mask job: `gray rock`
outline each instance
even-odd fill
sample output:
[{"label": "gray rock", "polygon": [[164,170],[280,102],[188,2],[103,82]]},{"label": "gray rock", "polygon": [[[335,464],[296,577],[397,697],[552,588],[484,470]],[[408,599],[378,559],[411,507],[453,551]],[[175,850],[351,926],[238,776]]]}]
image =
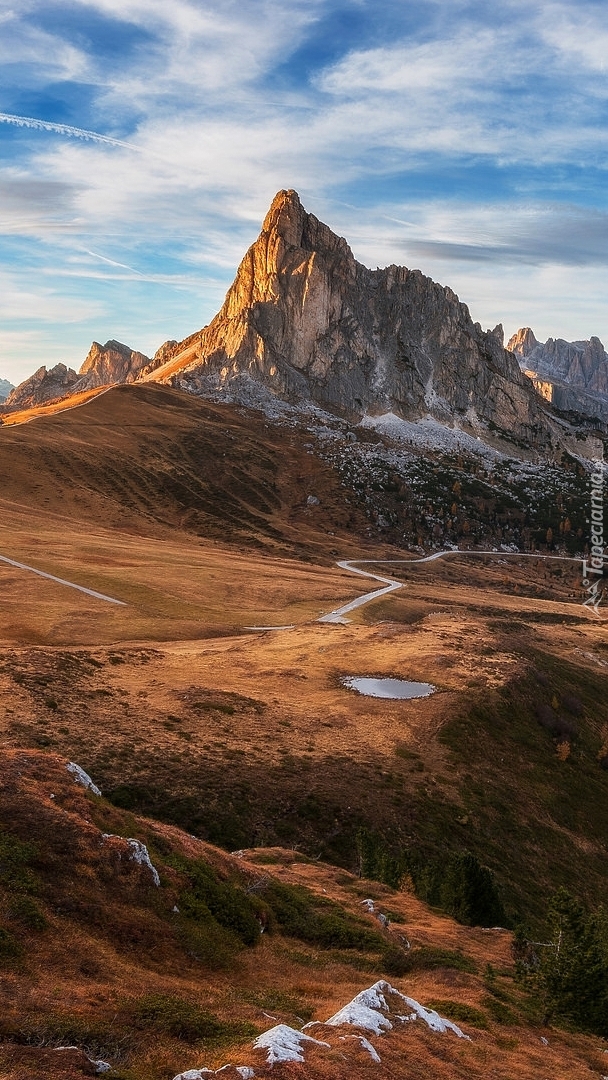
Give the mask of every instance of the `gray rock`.
[{"label": "gray rock", "polygon": [[102,386],[134,382],[139,372],[151,362],[148,357],[115,340],[110,340],[103,345],[94,342],[79,372],[79,379],[72,392],[92,389]]},{"label": "gray rock", "polygon": [[563,339],[548,338],[546,342],[539,342],[530,328],[522,328],[509,340],[508,347],[519,359],[520,363],[530,376],[535,376],[535,383],[540,389],[540,384],[545,383],[548,390],[541,390],[556,407],[608,419],[608,356],[601,341],[593,336],[587,340],[569,342]]},{"label": "gray rock", "polygon": [[213,373],[225,385],[245,371],[287,401],[312,400],[327,410],[356,422],[366,414],[393,413],[412,420],[426,415],[473,424],[488,420],[511,434],[540,446],[549,443],[549,428],[542,405],[512,353],[502,347],[500,327],[484,333],[455,294],[417,271],[395,266],[372,271],[356,261],[346,241],[302,207],[296,191],[281,191],[274,199],[259,237],[244,257],[221,311],[201,333],[197,356],[179,375],[179,386],[198,392]]},{"label": "gray rock", "polygon": [[77,372],[60,362],[49,370],[43,365],[31,376],[10,392],[6,400],[6,408],[21,409],[45,404],[71,393],[78,380]]},{"label": "gray rock", "polygon": [[5,402],[8,396],[14,388],[13,384],[7,380],[0,378],[0,403]]}]

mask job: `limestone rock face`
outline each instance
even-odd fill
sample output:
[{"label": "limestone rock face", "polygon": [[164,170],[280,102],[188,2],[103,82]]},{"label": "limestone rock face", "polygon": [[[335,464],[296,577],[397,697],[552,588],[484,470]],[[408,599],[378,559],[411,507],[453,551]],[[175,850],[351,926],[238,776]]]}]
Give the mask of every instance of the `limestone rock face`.
[{"label": "limestone rock face", "polygon": [[521,372],[515,357],[503,348],[502,326],[486,333],[472,321],[468,309],[450,289],[437,284],[417,270],[394,266],[372,271],[356,261],[346,241],[304,209],[295,190],[278,192],[264,221],[261,234],[244,257],[221,311],[201,333],[194,359],[172,380],[187,389],[204,391],[205,385],[224,385],[245,372],[288,400],[309,398],[329,410],[353,418],[392,411],[408,419],[427,415],[476,424],[480,418],[520,437],[544,441],[544,407]]},{"label": "limestone rock face", "polygon": [[134,351],[122,343],[115,340],[110,340],[104,345],[94,342],[79,372],[79,380],[75,388],[75,392],[113,384],[133,382],[141,370],[150,363],[150,359],[142,353]]},{"label": "limestone rock face", "polygon": [[24,408],[42,404],[63,397],[102,386],[133,382],[139,373],[150,361],[148,357],[115,340],[109,340],[104,346],[95,341],[78,373],[61,363],[49,370],[43,366],[8,395],[6,408]]},{"label": "limestone rock face", "polygon": [[0,403],[3,403],[14,388],[13,384],[6,380],[0,378]]},{"label": "limestone rock face", "polygon": [[520,329],[512,336],[507,345],[508,349],[513,352],[522,359],[526,359],[538,346],[539,344],[531,328],[527,327]]},{"label": "limestone rock face", "polygon": [[137,373],[136,379],[140,380],[145,376],[149,375],[171,359],[179,348],[179,343],[175,340],[171,339],[164,342],[155,353],[153,358],[146,363]]},{"label": "limestone rock face", "polygon": [[608,356],[601,341],[596,336],[586,340],[569,342],[562,339],[549,339],[544,343],[538,342],[530,329],[524,329],[517,332],[508,343],[508,347],[526,362],[526,366],[547,377],[553,377],[557,380],[573,387],[608,396]]},{"label": "limestone rock face", "polygon": [[538,342],[530,328],[520,329],[510,340],[508,346],[519,358],[528,375],[539,380],[550,389],[549,399],[559,409],[598,419],[605,423],[608,419],[608,356],[601,341],[596,336],[586,340],[569,342],[562,339],[549,339],[544,343]]},{"label": "limestone rock face", "polygon": [[6,400],[6,408],[15,409],[27,408],[43,404],[72,393],[79,377],[75,371],[60,363],[49,370],[44,366],[40,367],[35,373],[10,392]]}]

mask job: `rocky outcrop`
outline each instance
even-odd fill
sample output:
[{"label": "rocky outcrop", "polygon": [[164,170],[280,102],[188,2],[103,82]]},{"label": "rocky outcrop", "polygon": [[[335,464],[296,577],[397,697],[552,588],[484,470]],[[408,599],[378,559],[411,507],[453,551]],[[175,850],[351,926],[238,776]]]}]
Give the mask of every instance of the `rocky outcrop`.
[{"label": "rocky outcrop", "polygon": [[0,403],[5,402],[8,396],[14,388],[13,384],[6,380],[0,378]]},{"label": "rocky outcrop", "polygon": [[43,366],[9,394],[5,406],[11,409],[33,407],[77,393],[108,385],[133,382],[139,373],[151,361],[143,354],[132,350],[120,342],[111,339],[104,346],[95,341],[78,373],[61,363],[49,370]]},{"label": "rocky outcrop", "polygon": [[137,375],[138,380],[142,379],[152,373],[170,360],[178,351],[180,347],[179,343],[173,339],[169,339],[156,351],[153,358],[146,363],[139,371]]},{"label": "rocky outcrop", "polygon": [[32,407],[46,403],[74,392],[74,388],[78,381],[79,377],[75,371],[60,362],[49,370],[43,365],[30,377],[10,392],[5,403],[7,409],[20,409]]},{"label": "rocky outcrop", "polygon": [[429,415],[474,426],[482,420],[519,437],[541,443],[548,438],[542,404],[521,372],[515,357],[503,348],[502,326],[486,333],[471,319],[468,309],[451,290],[436,283],[418,271],[395,266],[372,271],[356,261],[346,241],[302,207],[296,191],[281,191],[274,199],[259,237],[244,257],[221,311],[201,333],[194,358],[172,381],[187,389],[204,392],[206,387],[224,386],[246,373],[288,400],[307,398],[336,413],[355,419],[391,411],[409,419]]},{"label": "rocky outcrop", "polygon": [[535,384],[541,384],[547,388],[545,395],[559,409],[601,419],[605,422],[608,418],[608,356],[601,341],[596,336],[586,340],[569,342],[563,339],[549,339],[545,342],[539,342],[530,328],[522,328],[509,340],[508,347],[518,358],[522,367]]},{"label": "rocky outcrop", "polygon": [[535,371],[541,376],[554,379],[569,386],[608,396],[608,356],[601,341],[596,336],[586,340],[569,342],[562,339],[549,339],[544,343],[538,342],[532,330],[525,328],[520,330],[510,339],[508,346],[521,360],[525,360],[526,367]]},{"label": "rocky outcrop", "polygon": [[79,372],[79,380],[75,391],[92,389],[101,386],[133,382],[144,367],[150,363],[150,358],[115,340],[110,340],[103,345],[94,341],[88,354]]}]

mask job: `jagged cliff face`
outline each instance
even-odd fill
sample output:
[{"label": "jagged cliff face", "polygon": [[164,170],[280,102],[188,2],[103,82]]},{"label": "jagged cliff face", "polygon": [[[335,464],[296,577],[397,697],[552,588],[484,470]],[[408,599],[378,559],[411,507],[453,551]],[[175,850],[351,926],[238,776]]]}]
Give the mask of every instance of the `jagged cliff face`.
[{"label": "jagged cliff face", "polygon": [[6,400],[6,408],[27,408],[43,404],[72,393],[79,377],[75,371],[61,363],[48,370],[45,366],[40,367],[34,374],[10,392]]},{"label": "jagged cliff face", "polygon": [[133,382],[141,370],[150,363],[150,359],[142,353],[132,350],[127,346],[115,340],[109,340],[104,346],[94,341],[79,373],[78,390],[85,390],[108,385]]},{"label": "jagged cliff face", "polygon": [[13,384],[12,384],[7,380],[0,378],[0,403],[3,403],[14,388]]},{"label": "jagged cliff face", "polygon": [[507,345],[507,348],[512,351],[522,360],[527,359],[530,354],[537,348],[539,344],[531,328],[526,327],[520,329],[512,336]]},{"label": "jagged cliff face", "polygon": [[530,328],[522,328],[509,340],[508,347],[517,356],[535,385],[558,409],[590,418],[593,425],[605,425],[608,421],[608,357],[600,340],[596,337],[581,341],[568,342],[562,339],[549,339],[543,343],[538,341]]},{"label": "jagged cliff face", "polygon": [[479,418],[524,438],[544,440],[542,407],[512,354],[504,351],[501,326],[485,334],[450,288],[441,287],[418,271],[395,266],[373,271],[356,262],[345,240],[304,210],[295,191],[282,191],[275,197],[259,237],[244,257],[221,311],[200,334],[196,357],[175,380],[189,389],[202,389],[212,381],[225,383],[244,372],[265,383],[279,395],[288,398],[311,398],[326,408],[354,418],[391,411],[412,419],[429,413],[441,419],[457,418],[475,424]]},{"label": "jagged cliff face", "polygon": [[601,341],[596,337],[592,337],[588,340],[569,342],[562,339],[548,339],[545,343],[538,342],[531,328],[522,328],[509,341],[508,348],[525,361],[528,367],[547,377],[551,377],[572,387],[603,395],[608,396],[608,356]]},{"label": "jagged cliff face", "polygon": [[6,400],[6,408],[20,409],[38,406],[62,397],[102,386],[133,382],[150,361],[148,357],[115,340],[110,340],[104,346],[95,341],[78,373],[60,363],[48,371],[44,365],[32,376],[11,391]]},{"label": "jagged cliff face", "polygon": [[175,339],[171,339],[164,342],[155,353],[153,358],[145,363],[139,370],[136,377],[138,381],[150,375],[165,363],[170,360],[179,347],[179,343]]}]

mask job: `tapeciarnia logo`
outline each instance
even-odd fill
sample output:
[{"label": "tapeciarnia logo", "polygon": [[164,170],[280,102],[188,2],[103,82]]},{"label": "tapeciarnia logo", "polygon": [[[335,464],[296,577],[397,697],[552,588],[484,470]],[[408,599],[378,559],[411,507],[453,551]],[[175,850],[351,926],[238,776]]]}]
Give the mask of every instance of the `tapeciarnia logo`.
[{"label": "tapeciarnia logo", "polygon": [[605,558],[604,519],[604,487],[606,463],[602,460],[596,460],[594,471],[591,476],[591,545],[590,556],[584,560],[582,569],[585,594],[583,605],[593,611],[596,616],[600,617],[599,609],[604,597],[604,585],[603,587]]}]

